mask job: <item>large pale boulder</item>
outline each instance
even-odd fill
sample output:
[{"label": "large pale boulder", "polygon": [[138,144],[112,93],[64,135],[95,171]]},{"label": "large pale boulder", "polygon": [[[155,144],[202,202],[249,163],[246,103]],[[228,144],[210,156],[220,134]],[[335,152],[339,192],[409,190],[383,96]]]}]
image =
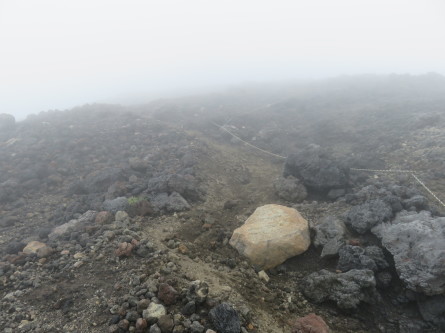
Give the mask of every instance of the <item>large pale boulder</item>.
[{"label": "large pale boulder", "polygon": [[310,244],[310,237],[308,223],[295,209],[279,205],[269,204],[256,209],[254,213],[245,221],[244,225],[235,230],[230,240],[230,245],[234,247],[240,254],[246,257],[259,269],[267,270],[274,267],[282,263],[287,259],[300,254],[306,251]]}]

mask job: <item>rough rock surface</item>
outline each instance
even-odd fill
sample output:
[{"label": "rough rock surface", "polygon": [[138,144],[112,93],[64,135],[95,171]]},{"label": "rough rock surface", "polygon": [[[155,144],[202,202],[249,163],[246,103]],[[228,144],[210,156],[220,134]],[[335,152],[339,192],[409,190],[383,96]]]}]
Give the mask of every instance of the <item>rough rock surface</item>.
[{"label": "rough rock surface", "polygon": [[322,250],[321,257],[327,257],[336,255],[341,247],[344,245],[344,240],[346,228],[343,222],[333,216],[325,216],[314,228],[315,233],[314,242],[313,240],[315,246],[324,248]]},{"label": "rough rock surface", "polygon": [[297,179],[294,177],[290,176],[286,178],[282,177],[275,180],[274,185],[275,190],[277,195],[281,198],[288,201],[293,202],[300,202],[307,198],[307,191],[305,186]]},{"label": "rough rock surface", "polygon": [[282,263],[287,259],[302,253],[306,251],[310,244],[310,239],[308,223],[300,214],[297,210],[283,206],[271,204],[259,207],[255,211],[246,221],[243,225],[235,230],[230,240],[230,244],[241,254],[249,258],[253,265],[264,270],[272,268]]},{"label": "rough rock surface", "polygon": [[297,319],[292,329],[292,333],[329,333],[330,329],[323,319],[323,318],[313,313],[311,313],[303,317]]},{"label": "rough rock surface", "polygon": [[346,245],[340,249],[339,254],[339,259],[337,269],[344,272],[348,271],[352,269],[369,269],[375,272],[389,267],[389,265],[386,261],[384,257],[383,251],[377,246],[371,246],[364,248],[357,246]]},{"label": "rough rock surface", "polygon": [[241,327],[240,320],[238,314],[234,308],[228,303],[223,303],[210,310],[209,315],[211,321],[213,325],[217,332],[224,333],[240,333]]},{"label": "rough rock surface", "polygon": [[363,234],[368,231],[375,226],[380,223],[389,220],[392,216],[392,208],[386,203],[379,199],[371,200],[361,205],[356,206],[351,209],[347,214],[346,219],[346,224],[352,228],[355,231],[361,234]]},{"label": "rough rock surface", "polygon": [[348,184],[348,170],[340,165],[331,158],[322,150],[320,146],[314,145],[310,145],[304,150],[298,153],[290,155],[286,160],[283,173],[284,177],[291,175],[301,180],[305,186],[316,191],[328,191],[335,188],[345,188]]},{"label": "rough rock surface", "polygon": [[384,224],[376,232],[381,238],[383,246],[393,255],[397,272],[399,276],[406,284],[409,289],[431,295],[437,295],[445,292],[445,241],[445,217],[431,217],[428,212],[414,213],[410,214],[406,212],[401,212],[393,222],[393,224]]},{"label": "rough rock surface", "polygon": [[357,307],[360,302],[372,303],[376,294],[375,288],[376,284],[373,271],[371,270],[358,270],[354,269],[344,273],[338,274],[323,270],[311,274],[304,279],[301,289],[305,296],[317,303],[328,301],[334,301],[340,309],[353,309]]}]

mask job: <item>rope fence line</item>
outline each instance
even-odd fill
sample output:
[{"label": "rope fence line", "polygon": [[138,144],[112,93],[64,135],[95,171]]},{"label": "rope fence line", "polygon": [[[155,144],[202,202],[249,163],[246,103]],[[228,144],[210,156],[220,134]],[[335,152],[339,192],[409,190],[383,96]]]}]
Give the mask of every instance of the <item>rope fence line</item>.
[{"label": "rope fence line", "polygon": [[237,136],[222,126],[219,125],[213,122],[211,123],[216,126],[242,142],[249,146],[262,152],[281,159],[286,159],[286,157],[276,154],[269,152],[253,145]]},{"label": "rope fence line", "polygon": [[[355,171],[373,172],[380,173],[402,173],[411,174],[416,181],[435,199],[445,208],[445,203],[438,198],[437,195],[432,192],[416,175],[414,171],[410,170],[399,170],[389,169],[387,170],[377,169],[350,168],[350,170]],[[284,160],[286,159],[286,157],[276,154],[270,152],[262,149],[242,139],[225,128],[213,122],[210,122],[214,125],[244,143],[250,147],[260,151],[264,153]]]}]

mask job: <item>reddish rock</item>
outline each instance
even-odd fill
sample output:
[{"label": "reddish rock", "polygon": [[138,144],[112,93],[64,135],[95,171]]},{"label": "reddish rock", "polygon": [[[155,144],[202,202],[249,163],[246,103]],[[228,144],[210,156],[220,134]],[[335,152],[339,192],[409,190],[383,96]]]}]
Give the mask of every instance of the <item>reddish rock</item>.
[{"label": "reddish rock", "polygon": [[292,329],[292,333],[329,333],[330,331],[328,326],[321,317],[313,313],[311,313],[306,316],[297,319]]},{"label": "reddish rock", "polygon": [[110,212],[106,211],[101,211],[96,215],[95,222],[97,224],[104,225],[102,224],[107,224],[113,222],[113,216]]},{"label": "reddish rock", "polygon": [[144,332],[148,325],[146,320],[142,318],[138,318],[135,325],[136,332]]},{"label": "reddish rock", "polygon": [[157,324],[159,328],[160,328],[162,333],[168,333],[172,331],[174,327],[174,322],[170,315],[162,315],[158,320]]},{"label": "reddish rock", "polygon": [[173,287],[165,283],[160,283],[158,289],[158,297],[164,304],[169,305],[174,304],[176,301],[178,293]]},{"label": "reddish rock", "polygon": [[127,256],[127,257],[131,255],[133,248],[134,250],[135,245],[125,242],[121,242],[123,243],[119,243],[118,248],[115,252],[116,256],[121,257]]}]

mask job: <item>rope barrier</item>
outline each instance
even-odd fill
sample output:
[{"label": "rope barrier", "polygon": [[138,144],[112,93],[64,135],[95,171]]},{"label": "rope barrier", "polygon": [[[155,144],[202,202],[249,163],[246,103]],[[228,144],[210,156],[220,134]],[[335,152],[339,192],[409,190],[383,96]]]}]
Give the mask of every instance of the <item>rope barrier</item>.
[{"label": "rope barrier", "polygon": [[[411,174],[416,181],[434,198],[445,208],[445,203],[440,200],[418,177],[412,170],[396,170],[390,169],[386,170],[378,169],[370,169],[354,168],[350,168],[350,170],[355,171],[375,172],[382,173],[404,173]],[[242,139],[225,128],[211,121],[212,124],[221,129],[242,142],[249,146],[266,154],[282,159],[286,160],[286,157],[276,154],[270,152],[257,147],[250,143]]]},{"label": "rope barrier", "polygon": [[248,142],[245,141],[239,137],[232,133],[228,130],[222,126],[219,125],[213,122],[211,123],[216,126],[242,142],[249,146],[262,152],[281,159],[286,159],[286,157],[276,154],[269,152],[253,145]]}]

